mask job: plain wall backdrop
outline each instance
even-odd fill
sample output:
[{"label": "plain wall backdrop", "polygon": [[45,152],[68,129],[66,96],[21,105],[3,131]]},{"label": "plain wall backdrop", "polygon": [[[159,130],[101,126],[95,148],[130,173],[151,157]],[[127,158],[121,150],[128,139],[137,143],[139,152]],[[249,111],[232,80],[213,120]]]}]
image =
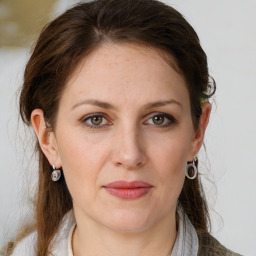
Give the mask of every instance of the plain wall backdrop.
[{"label": "plain wall backdrop", "polygon": [[[205,139],[207,154],[202,150],[199,156],[201,171],[207,176],[214,180],[215,188],[207,179],[203,179],[210,204],[210,210],[213,222],[213,234],[227,247],[243,255],[256,256],[256,247],[255,243],[256,233],[256,188],[255,184],[256,176],[255,166],[256,124],[256,88],[255,84],[256,62],[256,0],[239,1],[233,0],[173,0],[163,1],[171,5],[183,14],[198,33],[201,43],[208,57],[210,73],[216,79],[217,89],[210,122]],[[31,154],[31,147],[29,147],[29,132],[25,136],[22,124],[18,124],[18,116],[16,90],[22,82],[22,75],[26,61],[29,56],[29,49],[19,48],[12,49],[0,48],[0,168],[1,172],[0,185],[0,247],[14,232],[26,207],[28,190],[27,177],[37,171],[34,159],[30,160]],[[63,0],[58,3],[56,11],[60,12],[66,8],[68,1]]]}]

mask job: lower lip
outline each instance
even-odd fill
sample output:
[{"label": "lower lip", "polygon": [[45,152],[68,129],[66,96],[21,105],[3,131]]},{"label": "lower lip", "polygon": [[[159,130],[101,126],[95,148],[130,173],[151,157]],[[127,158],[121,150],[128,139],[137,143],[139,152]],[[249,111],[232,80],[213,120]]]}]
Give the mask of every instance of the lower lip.
[{"label": "lower lip", "polygon": [[116,197],[123,199],[127,199],[131,200],[133,199],[137,199],[147,194],[153,188],[151,187],[133,188],[116,188],[104,187],[105,190],[110,194]]}]

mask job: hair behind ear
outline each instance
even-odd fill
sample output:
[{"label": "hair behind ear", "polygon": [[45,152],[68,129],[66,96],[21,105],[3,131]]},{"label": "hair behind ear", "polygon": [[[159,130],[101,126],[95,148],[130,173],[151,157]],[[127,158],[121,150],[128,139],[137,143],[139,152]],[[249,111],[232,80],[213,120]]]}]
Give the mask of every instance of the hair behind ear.
[{"label": "hair behind ear", "polygon": [[[198,174],[196,178],[192,180],[186,178],[180,195],[178,199],[178,206],[181,206],[196,230],[198,232],[203,231],[208,233],[211,229],[211,225],[210,216],[209,214],[207,202],[199,174]],[[198,168],[198,159],[195,163],[197,168]]]},{"label": "hair behind ear", "polygon": [[39,171],[39,179],[38,184],[39,184],[36,201],[36,229],[38,233],[38,255],[47,255],[50,251],[49,245],[51,241],[58,229],[61,223],[62,219],[67,212],[72,209],[72,199],[67,187],[65,180],[63,176],[56,182],[51,181],[51,175],[52,169],[47,159],[43,153],[38,145],[37,145],[39,152],[39,164],[40,162]]}]

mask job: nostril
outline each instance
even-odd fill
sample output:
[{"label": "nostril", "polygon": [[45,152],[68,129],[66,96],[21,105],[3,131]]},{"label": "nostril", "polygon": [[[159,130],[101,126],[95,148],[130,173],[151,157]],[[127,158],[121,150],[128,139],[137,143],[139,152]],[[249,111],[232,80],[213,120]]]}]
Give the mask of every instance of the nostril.
[{"label": "nostril", "polygon": [[142,162],[140,162],[135,166],[140,167],[142,164]]},{"label": "nostril", "polygon": [[142,167],[146,162],[147,157],[146,156],[143,151],[138,151],[140,150],[133,149],[128,152],[124,150],[123,150],[112,152],[110,158],[113,164],[118,167],[122,167],[121,166],[127,169],[137,169]]}]

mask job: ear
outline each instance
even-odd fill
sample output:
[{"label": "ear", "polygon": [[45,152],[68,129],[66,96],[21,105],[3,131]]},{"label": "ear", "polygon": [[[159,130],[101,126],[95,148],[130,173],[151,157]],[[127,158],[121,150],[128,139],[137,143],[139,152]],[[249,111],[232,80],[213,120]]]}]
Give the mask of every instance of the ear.
[{"label": "ear", "polygon": [[209,121],[211,110],[211,104],[208,102],[204,102],[201,107],[202,109],[202,113],[200,117],[198,126],[195,132],[194,138],[192,142],[191,155],[191,157],[190,161],[193,161],[193,159],[198,153],[202,145],[204,137],[205,132]]},{"label": "ear", "polygon": [[44,114],[42,110],[40,109],[34,109],[31,114],[31,122],[34,130],[38,139],[39,144],[41,149],[51,165],[56,165],[54,166],[58,169],[62,166],[61,163],[59,155],[55,136],[53,131],[48,127],[46,122],[44,118]]}]

